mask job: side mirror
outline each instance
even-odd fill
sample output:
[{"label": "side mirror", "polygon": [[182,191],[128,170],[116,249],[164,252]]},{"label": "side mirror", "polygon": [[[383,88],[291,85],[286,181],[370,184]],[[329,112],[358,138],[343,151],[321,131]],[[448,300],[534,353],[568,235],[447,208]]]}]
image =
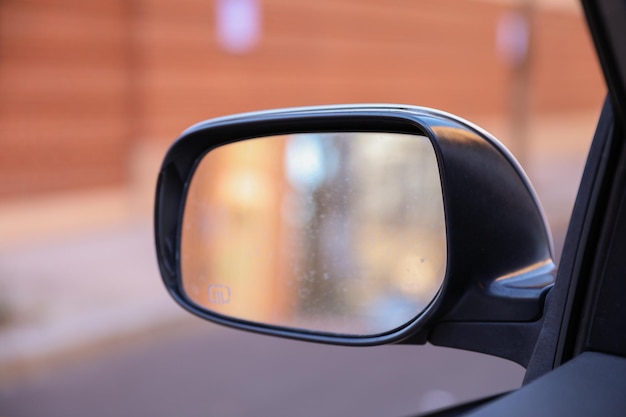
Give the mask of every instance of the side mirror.
[{"label": "side mirror", "polygon": [[430,109],[406,106],[374,105],[290,109],[246,114],[207,121],[189,128],[170,149],[162,165],[157,188],[155,222],[158,259],[163,280],[172,297],[188,311],[215,322],[240,329],[310,341],[350,345],[430,342],[500,355],[524,364],[534,343],[548,291],[554,280],[551,240],[539,203],[525,174],[505,148],[486,132],[455,116]]}]

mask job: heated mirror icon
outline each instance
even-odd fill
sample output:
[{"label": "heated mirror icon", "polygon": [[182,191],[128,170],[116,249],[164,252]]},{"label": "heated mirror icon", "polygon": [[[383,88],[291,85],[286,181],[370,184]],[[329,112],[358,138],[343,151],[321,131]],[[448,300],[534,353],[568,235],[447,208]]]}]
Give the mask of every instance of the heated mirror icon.
[{"label": "heated mirror icon", "polygon": [[208,301],[213,304],[229,304],[231,296],[231,292],[230,287],[222,285],[210,285],[208,288]]}]

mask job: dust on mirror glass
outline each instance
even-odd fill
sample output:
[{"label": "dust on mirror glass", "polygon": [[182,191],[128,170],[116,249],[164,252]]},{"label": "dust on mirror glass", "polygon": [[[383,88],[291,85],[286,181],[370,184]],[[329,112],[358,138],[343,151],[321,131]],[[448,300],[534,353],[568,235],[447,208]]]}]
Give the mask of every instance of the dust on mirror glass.
[{"label": "dust on mirror glass", "polygon": [[416,135],[366,132],[306,133],[266,137],[232,143],[212,150],[199,163],[189,187],[184,213],[181,243],[181,268],[183,287],[187,297],[202,309],[233,318],[276,326],[351,336],[370,336],[391,331],[406,324],[422,313],[436,295],[444,279],[446,264],[446,239],[442,189],[435,152],[428,138]]}]

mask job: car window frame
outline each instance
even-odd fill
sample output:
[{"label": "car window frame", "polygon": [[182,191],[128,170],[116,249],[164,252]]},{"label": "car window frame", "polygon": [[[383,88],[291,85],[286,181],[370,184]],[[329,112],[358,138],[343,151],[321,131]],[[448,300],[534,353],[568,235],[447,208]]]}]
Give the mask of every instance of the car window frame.
[{"label": "car window frame", "polygon": [[616,220],[614,215],[607,219],[608,214],[615,211],[616,196],[620,191],[613,186],[624,181],[619,171],[622,164],[621,156],[626,140],[622,128],[626,117],[626,27],[623,23],[626,19],[626,4],[617,0],[581,0],[590,33],[602,68],[608,91],[589,152],[564,244],[563,253],[559,267],[555,287],[549,296],[543,326],[524,380],[527,383],[570,360],[587,349],[585,338],[588,333],[595,314],[593,295],[603,279],[600,272],[600,250],[607,247],[608,233],[612,230],[611,223]]}]

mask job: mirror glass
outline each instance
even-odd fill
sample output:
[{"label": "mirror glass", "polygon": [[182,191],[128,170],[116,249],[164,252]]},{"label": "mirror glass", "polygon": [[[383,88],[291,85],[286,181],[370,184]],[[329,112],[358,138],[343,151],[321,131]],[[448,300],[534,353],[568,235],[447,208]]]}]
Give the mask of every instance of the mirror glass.
[{"label": "mirror glass", "polygon": [[306,133],[258,138],[228,144],[208,152],[198,165],[191,182],[184,210],[180,259],[183,289],[190,300],[203,309],[229,317],[260,323],[304,330],[352,336],[370,336],[394,330],[418,316],[434,298],[444,279],[446,263],[446,240],[442,189],[435,152],[427,137],[406,134],[341,132],[337,133]]}]

